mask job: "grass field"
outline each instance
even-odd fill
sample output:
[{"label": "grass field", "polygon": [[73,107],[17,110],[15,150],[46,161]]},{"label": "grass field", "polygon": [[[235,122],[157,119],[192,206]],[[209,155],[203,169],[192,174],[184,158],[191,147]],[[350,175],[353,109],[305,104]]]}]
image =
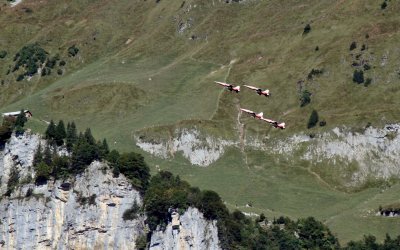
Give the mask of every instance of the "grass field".
[{"label": "grass field", "polygon": [[[0,112],[30,109],[35,117],[27,125],[34,131],[43,132],[49,120],[75,121],[81,130],[90,127],[97,138],[107,138],[111,147],[124,151],[140,151],[135,145],[134,137],[136,133],[148,133],[188,127],[198,123],[203,132],[227,139],[238,139],[237,128],[238,107],[248,108],[287,123],[287,129],[283,131],[265,129],[265,125],[244,117],[246,134],[274,138],[284,138],[306,130],[307,119],[314,108],[326,122],[328,126],[315,128],[306,132],[317,133],[342,125],[356,128],[363,127],[368,123],[377,126],[400,121],[399,75],[400,7],[391,1],[384,11],[375,0],[337,1],[249,1],[229,4],[217,1],[143,1],[139,0],[43,1],[25,0],[15,8],[2,6],[0,18],[0,50],[6,50],[8,54],[0,63]],[[383,191],[378,188],[368,188],[356,193],[345,193],[329,187],[325,182],[333,183],[328,172],[319,179],[308,170],[307,163],[299,162],[290,166],[264,152],[246,150],[247,164],[242,151],[231,149],[220,159],[207,168],[195,167],[178,155],[172,160],[160,160],[143,152],[154,171],[156,165],[180,175],[194,185],[218,191],[231,209],[237,206],[244,211],[263,212],[270,218],[281,215],[293,217],[314,216],[326,222],[343,242],[370,233],[382,239],[385,233],[399,234],[398,219],[377,217],[366,212],[381,205],[397,202],[396,193],[400,187],[395,185]],[[64,74],[41,77],[35,76],[29,81],[15,82],[17,73],[6,74],[8,68],[13,66],[13,57],[22,46],[36,41],[53,56],[57,52],[67,63]],[[229,93],[214,84],[214,80],[253,85],[271,89],[271,98],[262,98],[245,89],[238,95]],[[352,82],[353,71],[363,67],[351,65],[362,61],[372,67],[364,72],[365,78],[372,78],[369,87]],[[301,109],[299,100],[300,92],[305,88],[312,93],[310,104]],[[68,57],[67,50],[72,44],[81,49],[76,57]],[[312,69],[324,70],[321,75],[307,78]],[[311,24],[311,33],[303,34],[305,24]],[[349,47],[354,40],[358,47],[350,52]],[[252,208],[243,207],[248,202],[253,204]]]}]

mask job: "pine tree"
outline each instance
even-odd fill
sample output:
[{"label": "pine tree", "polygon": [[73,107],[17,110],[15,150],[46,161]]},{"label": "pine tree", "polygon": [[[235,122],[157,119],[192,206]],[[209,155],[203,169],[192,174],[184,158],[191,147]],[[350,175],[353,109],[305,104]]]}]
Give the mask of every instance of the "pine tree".
[{"label": "pine tree", "polygon": [[95,145],[95,143],[96,145],[95,140],[91,132],[91,129],[89,128],[87,128],[84,134],[84,137],[86,140],[90,145]]},{"label": "pine tree", "polygon": [[307,127],[309,129],[313,127],[317,124],[319,119],[318,114],[316,110],[313,110],[311,114],[308,122]]},{"label": "pine tree", "polygon": [[33,160],[33,165],[34,167],[38,165],[39,163],[43,161],[43,156],[41,144],[39,142],[39,145],[35,153]]},{"label": "pine tree", "polygon": [[103,139],[103,141],[98,143],[99,151],[99,156],[102,160],[104,158],[108,155],[109,151],[108,143],[107,143],[106,139]]},{"label": "pine tree", "polygon": [[47,144],[43,154],[43,162],[49,166],[52,164],[52,154],[50,148],[49,144],[48,146]]},{"label": "pine tree", "polygon": [[63,145],[64,141],[64,140],[66,137],[66,132],[63,120],[60,120],[57,126],[56,125],[55,141],[58,146],[59,146]]},{"label": "pine tree", "polygon": [[21,110],[21,111],[17,117],[15,124],[15,126],[25,127],[24,126],[26,122],[27,122],[27,120],[24,110]]},{"label": "pine tree", "polygon": [[353,74],[353,82],[355,82],[359,84],[364,83],[364,72],[361,70],[355,70]]},{"label": "pine tree", "polygon": [[56,132],[56,127],[53,121],[54,120],[51,120],[45,133],[45,138],[49,140],[51,140],[55,138]]},{"label": "pine tree", "polygon": [[77,137],[77,132],[76,127],[74,122],[73,122],[70,124],[68,123],[66,135],[66,146],[68,151],[71,152],[72,149],[74,144],[76,143],[78,136]]}]

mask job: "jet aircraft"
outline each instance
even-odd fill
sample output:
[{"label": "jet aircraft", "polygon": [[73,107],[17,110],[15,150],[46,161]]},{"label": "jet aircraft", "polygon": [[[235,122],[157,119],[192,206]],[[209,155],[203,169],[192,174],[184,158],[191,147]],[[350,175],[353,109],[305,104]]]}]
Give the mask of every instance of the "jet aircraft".
[{"label": "jet aircraft", "polygon": [[240,110],[249,114],[254,118],[259,119],[263,119],[263,112],[258,113],[258,114],[253,111],[246,109],[240,108]]},{"label": "jet aircraft", "polygon": [[267,97],[271,96],[270,95],[270,91],[268,89],[264,90],[263,90],[260,88],[258,88],[253,86],[247,85],[243,85],[246,87],[250,89],[255,90],[258,95],[263,95]]},{"label": "jet aircraft", "polygon": [[280,123],[279,123],[276,121],[269,119],[265,118],[261,118],[261,120],[262,120],[269,123],[274,127],[276,128],[285,129],[285,124],[284,122]]},{"label": "jet aircraft", "polygon": [[241,92],[240,91],[240,86],[238,86],[234,87],[232,84],[221,82],[216,81],[214,82],[223,86],[229,90],[230,91],[235,91],[237,93]]}]

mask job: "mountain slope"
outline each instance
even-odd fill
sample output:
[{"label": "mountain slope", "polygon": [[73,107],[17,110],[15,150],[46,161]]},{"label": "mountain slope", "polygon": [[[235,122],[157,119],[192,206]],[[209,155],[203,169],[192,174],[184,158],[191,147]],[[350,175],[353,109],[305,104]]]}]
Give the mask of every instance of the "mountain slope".
[{"label": "mountain slope", "polygon": [[[227,147],[221,157],[206,169],[195,167],[176,150],[167,151],[170,160],[166,163],[148,154],[146,156],[153,164],[180,174],[202,188],[209,186],[221,193],[232,208],[250,202],[255,204],[251,212],[264,212],[272,216],[283,213],[293,217],[315,215],[325,220],[345,239],[354,239],[346,222],[350,218],[355,221],[354,227],[366,229],[356,237],[374,230],[365,225],[387,228],[378,232],[382,238],[396,221],[385,221],[359,211],[376,209],[375,197],[381,197],[386,203],[396,198],[389,194],[399,189],[395,184],[381,195],[374,178],[356,187],[365,191],[354,194],[343,192],[349,184],[349,176],[359,168],[358,163],[348,160],[335,164],[323,161],[315,166],[311,160],[299,159],[306,147],[300,144],[300,150],[287,154],[271,154],[269,148],[298,135],[304,136],[331,133],[337,127],[346,126],[353,133],[363,132],[367,124],[379,128],[399,121],[399,64],[400,50],[396,47],[400,38],[398,13],[400,6],[390,0],[385,10],[375,1],[240,1],[146,1],[34,1],[26,0],[15,7],[2,6],[0,18],[0,50],[7,50],[7,55],[0,64],[0,111],[12,111],[28,108],[35,114],[29,125],[35,130],[43,131],[46,125],[43,121],[62,119],[73,120],[81,127],[91,127],[95,135],[105,136],[113,147],[126,151],[136,148],[137,138],[148,138],[147,142],[171,143],[181,131],[195,129],[199,132],[199,144],[203,144],[207,137],[230,141],[234,147]],[[15,81],[22,70],[6,73],[15,66],[14,56],[24,45],[36,42],[52,56],[58,53],[67,64],[62,67],[56,66],[49,77],[34,75],[30,80]],[[265,99],[245,89],[238,95],[229,93],[214,84],[214,80],[253,85],[270,89],[272,97]],[[248,108],[287,123],[287,130],[275,130],[239,113],[239,107]],[[309,115],[314,108],[325,122],[326,126],[306,129]],[[311,103],[300,108],[300,98],[304,90],[311,92]],[[363,70],[365,80],[361,85],[353,82],[354,70]],[[79,50],[76,56],[69,56],[68,49],[75,45]],[[312,27],[309,33],[303,33],[307,23]],[[356,48],[350,51],[350,45],[356,41]],[[55,73],[58,68],[62,69],[62,75]]]}]

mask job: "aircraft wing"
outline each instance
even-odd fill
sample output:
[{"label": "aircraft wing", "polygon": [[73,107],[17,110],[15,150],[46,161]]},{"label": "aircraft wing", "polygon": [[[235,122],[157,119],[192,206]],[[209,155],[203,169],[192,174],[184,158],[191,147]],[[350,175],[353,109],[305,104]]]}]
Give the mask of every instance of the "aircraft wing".
[{"label": "aircraft wing", "polygon": [[216,83],[226,87],[230,86],[234,87],[232,86],[234,85],[226,83],[217,81],[214,82]]},{"label": "aircraft wing", "polygon": [[250,110],[241,108],[241,111],[245,112],[249,114],[255,115],[255,112],[254,112]]},{"label": "aircraft wing", "polygon": [[243,85],[246,87],[253,90],[259,90],[259,88],[248,85]]},{"label": "aircraft wing", "polygon": [[265,118],[261,118],[261,120],[265,121],[272,124],[277,123],[276,121],[269,119]]}]

